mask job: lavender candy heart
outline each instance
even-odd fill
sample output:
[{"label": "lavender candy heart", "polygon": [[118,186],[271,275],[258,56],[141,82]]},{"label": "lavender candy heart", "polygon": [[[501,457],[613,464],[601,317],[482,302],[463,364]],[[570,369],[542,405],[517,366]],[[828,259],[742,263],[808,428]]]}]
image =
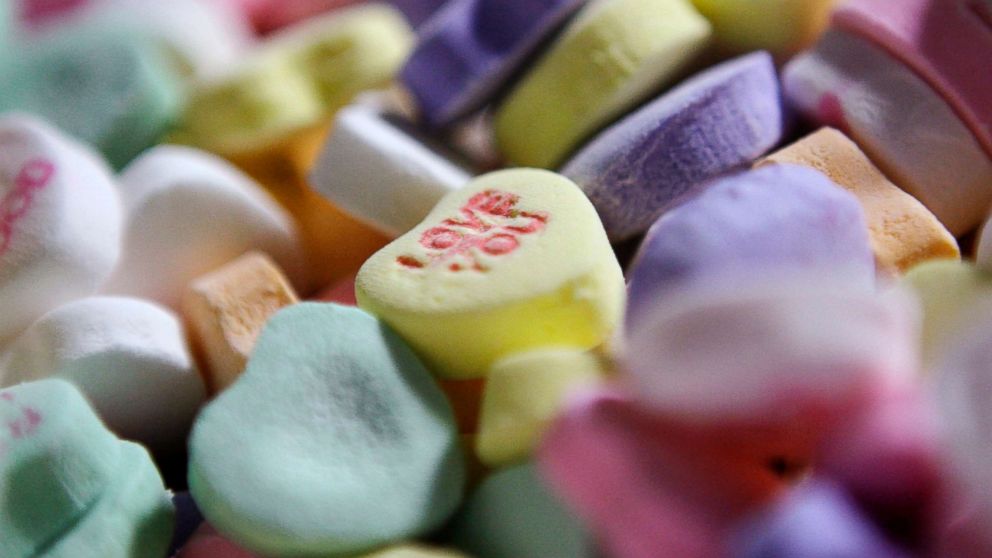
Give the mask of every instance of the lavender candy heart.
[{"label": "lavender candy heart", "polygon": [[742,558],[909,558],[909,554],[886,540],[884,536],[860,511],[852,499],[839,487],[828,481],[818,479],[805,484],[759,517],[747,522],[732,540],[730,555]]},{"label": "lavender candy heart", "polygon": [[400,73],[400,79],[410,89],[417,101],[424,119],[429,126],[436,128],[446,127],[487,103],[504,87],[518,69],[586,0],[452,0],[421,27],[417,46]]},{"label": "lavender candy heart", "polygon": [[855,284],[873,287],[875,267],[864,214],[857,199],[818,171],[802,166],[783,164],[735,174],[718,180],[684,203],[661,217],[650,229],[631,267],[628,297],[627,325],[631,328],[656,299],[670,294],[688,282],[705,278],[718,279],[732,273],[749,274],[777,271],[824,269],[839,270]]},{"label": "lavender candy heart", "polygon": [[657,217],[682,197],[711,179],[748,165],[778,143],[782,137],[785,124],[778,79],[771,56],[765,52],[756,52],[729,61],[701,73],[607,129],[580,151],[564,166],[562,173],[580,185],[594,204],[612,241],[622,241],[645,231]]}]

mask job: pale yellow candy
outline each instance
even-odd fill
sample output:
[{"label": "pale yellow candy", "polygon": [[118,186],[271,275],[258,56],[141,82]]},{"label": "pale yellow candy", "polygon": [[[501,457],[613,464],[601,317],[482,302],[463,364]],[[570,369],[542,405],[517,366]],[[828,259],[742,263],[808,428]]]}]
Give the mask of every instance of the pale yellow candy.
[{"label": "pale yellow candy", "polygon": [[992,309],[992,274],[981,271],[969,262],[936,261],[922,264],[909,271],[904,280],[918,295],[921,301],[924,315],[922,334],[922,355],[925,368],[932,368],[949,342],[953,342],[958,335],[977,320],[987,317]]},{"label": "pale yellow candy", "polygon": [[960,259],[960,253],[956,240],[930,211],[920,202],[889,181],[858,147],[842,133],[831,128],[824,128],[769,156],[754,166],[778,163],[792,163],[814,168],[857,197],[864,210],[877,266],[881,273],[889,275],[903,273],[923,261],[934,259]]},{"label": "pale yellow candy", "polygon": [[588,349],[604,343],[620,321],[626,291],[621,270],[593,206],[573,182],[555,173],[533,169],[510,169],[487,174],[443,198],[422,223],[369,258],[356,278],[356,295],[360,306],[383,319],[410,343],[436,375],[452,378],[484,377],[492,363],[504,356],[540,347],[558,346]]},{"label": "pale yellow candy", "polygon": [[476,451],[481,461],[489,466],[498,467],[527,458],[552,420],[558,413],[568,394],[578,388],[594,384],[605,377],[606,372],[603,362],[592,353],[573,349],[541,349],[508,357],[495,363],[490,370],[484,393],[479,429],[476,441]]},{"label": "pale yellow candy", "polygon": [[364,558],[466,558],[464,554],[458,552],[453,550],[436,548],[410,544],[405,544],[398,546],[390,547],[367,555],[363,555]]},{"label": "pale yellow candy", "polygon": [[587,136],[637,104],[661,86],[679,76],[709,42],[711,26],[686,0],[595,0],[580,12],[545,56],[541,58],[513,91],[495,116],[495,133],[499,146],[508,159],[520,165],[549,168],[558,163]]},{"label": "pale yellow candy", "polygon": [[234,382],[244,369],[258,336],[268,319],[281,308],[298,302],[298,298],[282,271],[269,257],[261,253],[249,253],[213,272],[195,280],[189,285],[182,301],[182,309],[193,347],[202,363],[201,370],[211,395],[218,393]]},{"label": "pale yellow candy", "polygon": [[813,43],[827,25],[830,12],[837,0],[691,0],[695,6],[713,24],[715,41],[725,54],[740,54],[758,50],[767,50],[781,60]]}]

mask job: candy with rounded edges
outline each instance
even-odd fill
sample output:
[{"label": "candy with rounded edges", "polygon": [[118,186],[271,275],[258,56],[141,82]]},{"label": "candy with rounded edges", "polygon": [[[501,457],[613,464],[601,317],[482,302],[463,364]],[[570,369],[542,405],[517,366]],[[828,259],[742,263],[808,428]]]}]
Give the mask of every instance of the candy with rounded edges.
[{"label": "candy with rounded edges", "polygon": [[417,100],[421,116],[429,126],[436,128],[446,127],[486,104],[497,94],[540,46],[584,4],[584,0],[456,0],[447,3],[419,32],[418,43],[400,73],[400,78]]},{"label": "candy with rounded edges", "polygon": [[550,558],[590,558],[598,555],[590,538],[577,520],[545,485],[534,465],[527,463],[503,469],[494,473],[484,480],[469,498],[450,526],[450,537],[454,545],[477,558],[517,558],[527,556],[538,556]]},{"label": "candy with rounded edges", "polygon": [[797,272],[731,276],[709,281],[699,280],[679,292],[655,301],[630,331],[625,363],[626,377],[641,402],[659,411],[676,415],[687,421],[705,423],[724,420],[774,421],[808,425],[818,430],[865,400],[881,386],[915,377],[917,370],[918,307],[912,296],[898,288],[878,294],[863,285],[853,285],[840,269],[812,268]]},{"label": "candy with rounded edges", "polygon": [[234,382],[244,369],[258,336],[268,319],[282,308],[298,302],[298,297],[277,265],[267,256],[258,252],[251,252],[214,271],[191,282],[183,296],[182,311],[194,349],[204,368],[200,369],[210,393],[218,393]]},{"label": "candy with rounded edges", "polygon": [[783,88],[789,101],[808,118],[819,124],[838,128],[852,138],[895,183],[926,205],[953,235],[961,235],[980,223],[987,215],[992,204],[992,160],[947,102],[913,71],[866,40],[841,31],[832,30],[812,49],[795,58],[783,71]]},{"label": "candy with rounded edges", "polygon": [[592,205],[572,181],[551,172],[532,169],[512,169],[485,174],[443,199],[421,224],[372,256],[360,269],[356,282],[356,295],[360,306],[383,319],[410,343],[434,373],[443,377],[464,379],[484,376],[493,362],[502,357],[533,348],[557,346],[585,349],[597,346],[609,338],[619,320],[625,295],[622,273]]},{"label": "candy with rounded edges", "polygon": [[124,558],[141,557],[156,558],[162,556],[168,548],[175,519],[175,510],[157,469],[146,449],[137,444],[121,442],[120,465],[113,479],[100,498],[75,525],[40,555],[46,558]]},{"label": "candy with rounded edges", "polygon": [[604,363],[594,354],[573,349],[548,348],[510,356],[495,362],[489,372],[484,390],[475,451],[484,464],[495,467],[525,459],[538,442],[549,424],[560,410],[570,392],[596,383],[604,378],[606,371]]},{"label": "candy with rounded edges", "polygon": [[562,173],[576,182],[593,202],[612,241],[622,241],[644,232],[659,215],[713,178],[747,166],[779,142],[785,126],[776,71],[770,55],[760,52],[734,59],[699,74],[605,130],[579,151],[563,168]]},{"label": "candy with rounded edges", "polygon": [[513,162],[520,165],[548,168],[559,163],[585,137],[641,101],[655,89],[677,77],[709,42],[711,29],[709,23],[685,0],[592,0],[571,22],[545,55],[527,72],[496,113],[494,127],[500,149]]},{"label": "candy with rounded edges", "polygon": [[302,303],[280,310],[263,330],[243,376],[202,411],[191,438],[190,489],[209,522],[244,548],[270,556],[322,556],[355,553],[426,533],[443,523],[462,499],[464,467],[451,410],[429,373],[403,341],[384,324],[358,309],[315,303]]},{"label": "candy with rounded edges", "polygon": [[736,54],[757,50],[768,50],[782,61],[812,43],[827,25],[830,12],[837,0],[692,0],[695,8],[710,21],[714,29],[714,41],[721,52]]},{"label": "candy with rounded edges", "polygon": [[120,175],[120,188],[127,214],[123,258],[103,292],[144,297],[177,309],[185,287],[192,280],[227,263],[248,251],[255,250],[268,254],[276,261],[295,285],[307,285],[302,250],[296,228],[289,215],[252,180],[220,158],[191,148],[163,145],[145,153]]},{"label": "candy with rounded edges", "polygon": [[181,99],[178,79],[157,45],[151,39],[132,32],[110,32],[82,28],[22,44],[0,60],[0,110],[21,110],[41,116],[71,135],[99,149],[114,167],[121,168],[138,154],[160,140],[177,118]]},{"label": "candy with rounded edges", "polygon": [[472,176],[466,165],[440,145],[433,145],[426,138],[418,137],[413,128],[399,117],[373,107],[354,104],[338,112],[329,136],[309,179],[315,190],[346,211],[388,235],[398,236],[415,227],[430,211],[443,196],[467,184]]},{"label": "candy with rounded edges", "polygon": [[631,267],[627,323],[633,329],[655,300],[699,279],[729,277],[738,274],[772,273],[776,270],[842,269],[849,282],[867,287],[874,283],[875,270],[863,211],[854,196],[842,190],[817,171],[794,165],[780,165],[725,177],[661,217],[650,229]]},{"label": "candy with rounded edges", "polygon": [[87,149],[41,121],[25,115],[7,114],[0,116],[0,309],[0,342],[8,340],[44,313],[68,301],[93,294],[110,274],[120,255],[122,210],[113,180],[105,163]]},{"label": "candy with rounded edges", "polygon": [[46,314],[25,331],[9,346],[0,362],[0,386],[50,377],[57,377],[74,383],[87,397],[106,424],[120,436],[142,442],[155,449],[174,450],[182,448],[194,417],[205,398],[205,388],[186,345],[185,337],[177,317],[161,307],[139,299],[108,297],[93,297],[66,304]]},{"label": "candy with rounded edges", "polygon": [[992,5],[986,0],[905,0],[895,5],[885,0],[854,0],[840,4],[832,16],[832,26],[868,39],[904,63],[942,95],[971,129],[990,157],[992,152],[992,79],[987,62],[992,58]]},{"label": "candy with rounded edges", "polygon": [[69,383],[59,380],[43,380],[0,390],[0,494],[0,554],[6,558],[32,558],[80,519],[100,498],[121,469],[122,457],[121,444],[103,425],[79,391]]},{"label": "candy with rounded edges", "polygon": [[931,369],[948,344],[953,342],[956,337],[969,329],[992,308],[992,275],[978,269],[971,262],[935,261],[924,263],[912,269],[905,275],[903,283],[916,293],[923,309],[922,333],[920,341],[921,354],[925,370]]},{"label": "candy with rounded edges", "polygon": [[766,510],[745,521],[731,540],[730,555],[743,558],[909,558],[910,554],[891,543],[841,487],[827,480],[815,479],[803,484],[792,493]]},{"label": "candy with rounded edges", "polygon": [[855,144],[842,133],[832,128],[824,128],[763,159],[756,166],[780,163],[798,164],[813,168],[827,175],[833,182],[854,194],[864,209],[878,272],[892,275],[904,272],[923,261],[934,259],[960,259],[960,253],[956,240],[925,206],[890,182]]},{"label": "candy with rounded edges", "polygon": [[978,268],[986,272],[992,272],[992,224],[992,216],[990,216],[979,230],[976,248],[975,249],[975,263]]}]

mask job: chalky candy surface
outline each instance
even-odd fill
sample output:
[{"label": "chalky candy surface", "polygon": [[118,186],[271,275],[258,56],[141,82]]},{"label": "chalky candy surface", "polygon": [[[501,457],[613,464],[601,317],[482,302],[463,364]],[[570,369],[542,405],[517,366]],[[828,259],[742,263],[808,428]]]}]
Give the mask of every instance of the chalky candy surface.
[{"label": "chalky candy surface", "polygon": [[838,0],[692,0],[694,6],[713,24],[715,41],[721,51],[732,53],[744,53],[756,50],[768,50],[778,59],[782,59],[809,45],[826,26],[831,9]]},{"label": "chalky candy surface", "polygon": [[815,48],[797,57],[785,68],[782,79],[787,98],[806,116],[818,124],[836,127],[852,138],[893,181],[928,207],[953,235],[961,235],[982,222],[992,205],[992,160],[945,100],[910,69],[864,39],[838,31],[829,31]]},{"label": "chalky candy surface", "polygon": [[794,165],[779,165],[725,177],[661,217],[648,232],[631,269],[627,323],[634,328],[654,301],[695,280],[747,273],[757,274],[781,270],[842,268],[852,283],[867,286],[873,285],[875,269],[863,212],[855,197],[839,188],[818,171]]},{"label": "chalky candy surface", "polygon": [[923,319],[921,341],[921,353],[926,369],[932,368],[948,345],[978,321],[992,308],[992,276],[968,262],[939,261],[924,263],[909,271],[903,282],[917,294],[923,310]]},{"label": "chalky candy surface", "polygon": [[684,0],[594,0],[580,12],[546,53],[525,75],[496,113],[494,127],[499,146],[508,159],[519,165],[549,168],[561,162],[586,136],[635,105],[659,86],[674,79],[708,43],[711,25]]},{"label": "chalky candy surface", "polygon": [[895,4],[882,0],[857,0],[840,4],[832,19],[833,26],[869,39],[905,63],[943,95],[972,130],[992,158],[992,87],[992,72],[988,71],[987,61],[992,58],[992,3],[988,0],[909,0]]},{"label": "chalky candy surface", "polygon": [[0,305],[3,309],[3,318],[0,322],[0,340],[8,340],[42,314],[67,301],[92,294],[110,274],[119,257],[122,213],[112,176],[103,161],[50,126],[32,117],[7,114],[0,117]]},{"label": "chalky candy surface", "polygon": [[719,65],[696,76],[602,132],[574,156],[563,168],[562,173],[576,182],[590,198],[602,219],[611,240],[622,241],[645,231],[660,214],[711,179],[748,165],[780,141],[785,126],[776,70],[768,53],[755,53]]},{"label": "chalky candy surface", "polygon": [[162,137],[178,116],[180,94],[178,81],[155,43],[135,34],[80,31],[24,44],[0,57],[0,110],[21,110],[41,116],[73,136],[99,149],[113,166],[119,168]]},{"label": "chalky candy surface", "polygon": [[120,442],[104,427],[82,395],[69,383],[58,380],[46,380],[0,390],[0,491],[4,496],[0,501],[0,554],[6,558],[31,558],[77,521],[95,504],[118,473],[122,460]]},{"label": "chalky candy surface", "polygon": [[561,409],[568,394],[577,389],[594,384],[605,377],[606,367],[594,354],[573,349],[561,349],[549,348],[513,355],[496,362],[490,370],[484,391],[476,445],[476,452],[482,462],[494,467],[505,465],[526,458],[542,436],[547,426]]},{"label": "chalky candy surface", "polygon": [[127,216],[124,239],[125,251],[113,276],[104,288],[104,292],[149,298],[172,308],[178,308],[183,291],[190,281],[225,264],[250,250],[262,251],[272,257],[296,285],[306,284],[302,247],[294,224],[289,215],[252,180],[220,158],[191,148],[163,145],[149,151],[129,166],[120,176],[121,191]]},{"label": "chalky candy surface", "polygon": [[519,69],[533,52],[584,4],[584,0],[457,0],[447,3],[419,32],[418,44],[400,73],[400,78],[416,98],[424,120],[432,127],[447,126],[487,103]]},{"label": "chalky candy surface", "polygon": [[418,136],[413,129],[398,118],[371,107],[354,104],[339,111],[328,139],[311,175],[311,182],[316,190],[335,204],[388,235],[397,236],[415,227],[443,196],[467,184],[473,175],[454,155]]},{"label": "chalky candy surface", "polygon": [[877,267],[881,273],[892,274],[903,273],[919,263],[931,259],[960,259],[960,253],[956,240],[925,206],[890,182],[857,145],[836,129],[824,128],[773,154],[761,161],[758,166],[777,163],[792,163],[811,167],[827,175],[833,182],[854,194],[864,209]]},{"label": "chalky candy surface", "polygon": [[99,499],[75,525],[42,553],[45,558],[160,558],[167,549],[173,530],[175,510],[157,469],[146,449],[137,444],[121,442],[120,464],[113,479]]},{"label": "chalky candy surface", "polygon": [[186,345],[185,336],[177,317],[159,306],[138,299],[105,297],[91,297],[66,304],[44,315],[14,341],[0,360],[0,385],[10,385],[54,376],[74,383],[86,396],[106,424],[120,436],[140,441],[156,449],[181,449],[194,417],[205,397],[205,388]]},{"label": "chalky candy surface", "polygon": [[315,303],[302,303],[285,309],[272,318],[262,333],[244,375],[201,413],[191,438],[190,487],[206,518],[220,531],[253,551],[272,556],[323,556],[360,551],[428,532],[442,523],[461,501],[464,478],[464,467],[451,410],[425,368],[399,337],[377,320],[358,309]]},{"label": "chalky candy surface", "polygon": [[842,488],[828,481],[817,479],[806,483],[768,510],[743,525],[732,545],[732,555],[745,558],[909,558],[910,554],[900,549],[886,539],[884,534],[861,512],[856,503]]},{"label": "chalky candy surface", "polygon": [[606,341],[619,321],[625,294],[621,271],[592,204],[572,182],[556,174],[536,169],[512,169],[487,174],[445,197],[419,226],[376,253],[362,267],[355,282],[358,304],[384,320],[409,342],[436,375],[454,378],[482,377],[497,358],[532,348],[551,346],[592,348]]},{"label": "chalky candy surface", "polygon": [[251,252],[190,283],[183,298],[182,310],[191,340],[199,358],[207,367],[201,372],[211,393],[217,393],[232,384],[243,371],[259,334],[269,318],[282,308],[298,302],[298,297],[277,265],[263,253]]},{"label": "chalky candy surface", "polygon": [[527,463],[501,469],[488,477],[474,492],[451,524],[450,537],[454,544],[476,558],[517,558],[525,556],[538,556],[550,558],[591,558],[597,554],[591,540],[577,520],[545,485],[534,465]]},{"label": "chalky candy surface", "polygon": [[676,414],[686,420],[707,423],[728,419],[765,421],[778,420],[793,413],[817,426],[824,422],[821,415],[839,415],[883,385],[912,377],[916,370],[915,346],[917,333],[918,311],[913,297],[899,289],[877,294],[861,285],[854,285],[836,269],[813,268],[803,273],[768,274],[748,279],[740,276],[713,282],[698,281],[696,286],[655,302],[631,331],[625,368],[639,399],[659,411]]}]

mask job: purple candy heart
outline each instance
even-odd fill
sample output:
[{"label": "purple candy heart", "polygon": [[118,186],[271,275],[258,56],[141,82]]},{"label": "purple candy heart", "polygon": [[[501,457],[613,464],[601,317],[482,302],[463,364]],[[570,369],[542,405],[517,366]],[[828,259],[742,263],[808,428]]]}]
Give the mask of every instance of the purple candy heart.
[{"label": "purple candy heart", "polygon": [[856,284],[871,286],[874,280],[874,261],[863,210],[855,197],[832,182],[823,174],[810,168],[783,164],[737,174],[721,179],[658,219],[648,233],[631,268],[627,321],[631,327],[654,301],[692,280],[725,276],[732,273],[758,273],[769,271],[840,269]]},{"label": "purple candy heart", "polygon": [[528,58],[583,4],[586,0],[452,0],[420,28],[418,45],[400,73],[400,79],[411,91],[416,99],[427,124],[435,128],[447,127],[490,101],[507,83]]},{"label": "purple candy heart", "polygon": [[780,142],[785,125],[778,80],[771,56],[764,52],[757,52],[724,63],[698,75],[605,130],[572,158],[561,171],[585,191],[599,212],[611,240],[622,241],[646,230],[657,217],[681,198],[711,179],[748,165]]}]

